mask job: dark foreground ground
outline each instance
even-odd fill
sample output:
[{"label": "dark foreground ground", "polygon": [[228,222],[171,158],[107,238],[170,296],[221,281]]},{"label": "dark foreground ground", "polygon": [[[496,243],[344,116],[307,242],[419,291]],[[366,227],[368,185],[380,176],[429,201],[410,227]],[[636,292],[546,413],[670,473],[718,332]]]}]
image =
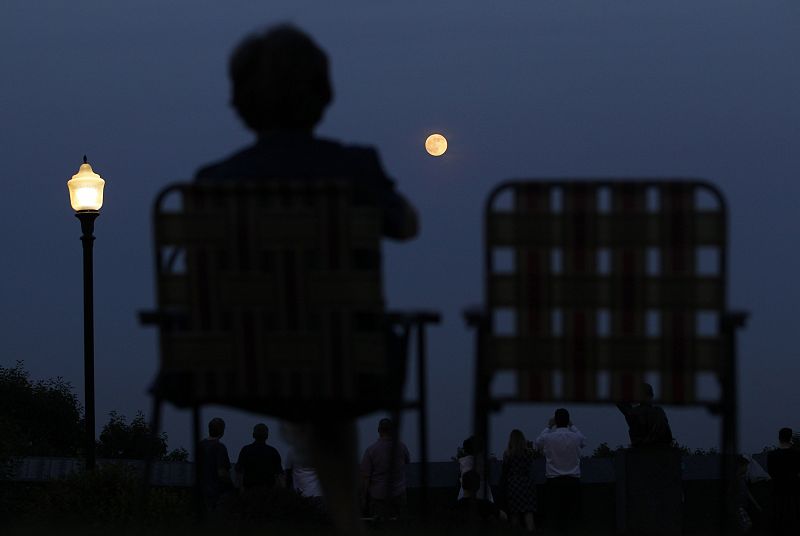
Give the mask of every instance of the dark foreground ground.
[{"label": "dark foreground ground", "polygon": [[[114,469],[107,469],[92,475],[81,475],[61,481],[45,483],[0,483],[0,536],[43,535],[117,536],[140,535],[245,536],[260,534],[296,536],[333,534],[324,518],[314,514],[305,503],[287,494],[274,498],[275,508],[256,521],[234,514],[198,526],[195,520],[191,489],[152,488],[145,508],[141,507],[141,482],[134,477]],[[419,489],[409,490],[409,513],[407,521],[378,524],[368,523],[368,534],[377,536],[454,534],[460,536],[479,535],[521,535],[525,532],[501,523],[484,532],[475,524],[452,517],[457,488],[430,488],[426,503],[431,516],[424,523],[421,517]],[[682,534],[695,536],[718,534],[718,485],[711,481],[689,481],[683,483]],[[615,488],[613,484],[588,484],[582,486],[581,517],[574,520],[575,536],[594,535],[609,536],[617,534]],[[769,488],[762,485],[752,489],[766,509],[751,534],[763,534],[769,510]],[[552,535],[543,511],[537,514],[538,535]],[[544,490],[540,488],[540,498],[544,499]]]},{"label": "dark foreground ground", "polygon": [[[0,532],[8,536],[38,535],[93,536],[140,536],[144,535],[161,536],[218,536],[222,535],[239,536],[263,535],[278,536],[310,536],[314,535],[325,536],[334,534],[329,527],[295,525],[289,526],[279,523],[267,523],[258,527],[228,527],[224,529],[207,527],[188,527],[181,529],[160,529],[156,528],[142,529],[116,529],[112,527],[54,527],[34,526],[0,527]],[[367,530],[368,536],[399,536],[404,535],[427,536],[455,534],[461,536],[524,536],[524,531],[506,526],[490,528],[488,532],[483,532],[477,527],[453,527],[434,523],[430,526],[424,526],[417,523],[403,525],[385,526],[370,526]],[[615,531],[599,530],[581,530],[572,532],[571,536],[616,536]],[[720,533],[713,530],[705,530],[698,532],[683,532],[688,536],[714,535]],[[535,533],[541,536],[550,536],[553,532],[542,529]],[[767,533],[756,531],[747,534],[759,535]],[[731,535],[740,533],[730,531]]]}]

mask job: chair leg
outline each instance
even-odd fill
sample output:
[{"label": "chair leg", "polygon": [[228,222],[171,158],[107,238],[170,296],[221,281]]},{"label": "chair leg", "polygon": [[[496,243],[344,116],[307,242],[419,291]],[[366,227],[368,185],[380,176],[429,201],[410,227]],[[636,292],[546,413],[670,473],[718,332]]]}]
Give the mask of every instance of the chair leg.
[{"label": "chair leg", "polygon": [[429,514],[428,493],[428,448],[427,401],[426,353],[426,343],[425,324],[420,322],[417,326],[417,353],[418,361],[417,365],[418,371],[418,412],[419,444],[421,465],[420,480],[420,514],[423,520],[427,520]]},{"label": "chair leg", "polygon": [[365,533],[357,502],[358,474],[356,459],[356,433],[355,422],[351,419],[309,423],[306,426],[309,431],[307,446],[321,483],[329,514],[339,534],[350,536],[359,536]]},{"label": "chair leg", "polygon": [[153,407],[151,415],[150,430],[150,439],[143,473],[139,499],[140,515],[144,513],[147,507],[152,480],[152,472],[154,464],[156,452],[155,445],[160,432],[161,422],[161,416],[163,400],[156,394],[153,399]]},{"label": "chair leg", "polygon": [[[483,495],[482,499],[487,499],[491,480],[491,473],[489,465],[489,437],[490,387],[489,378],[485,371],[484,359],[485,355],[483,350],[484,338],[483,324],[481,324],[476,331],[476,373],[474,419],[474,433],[477,441],[482,447],[482,451],[475,454],[482,457],[483,471],[482,477],[484,481]],[[479,533],[485,535],[489,533],[489,526],[487,520],[480,522]],[[478,466],[478,458],[474,463]]]},{"label": "chair leg", "polygon": [[[484,466],[483,468],[484,474],[483,476],[487,483],[484,490],[486,495],[488,487],[488,457],[489,447],[488,443],[489,413],[489,381],[485,372],[483,346],[483,337],[482,328],[477,329],[476,344],[476,375],[474,409],[474,434],[479,443],[483,446]],[[488,498],[484,495],[483,499]]]},{"label": "chair leg", "polygon": [[200,440],[201,436],[200,407],[196,405],[192,407],[192,436],[193,440],[195,477],[194,484],[194,492],[195,512],[198,521],[202,522],[206,516],[206,508],[202,490],[202,469],[200,463]]},{"label": "chair leg", "polygon": [[[390,464],[394,464],[397,463],[400,443],[399,436],[401,428],[402,412],[401,407],[394,407],[391,413],[391,417],[394,428],[392,436],[391,449]],[[394,488],[395,484],[395,479],[398,474],[397,470],[399,467],[399,463],[398,466],[393,466],[389,473],[387,483],[387,490],[390,494]]]}]

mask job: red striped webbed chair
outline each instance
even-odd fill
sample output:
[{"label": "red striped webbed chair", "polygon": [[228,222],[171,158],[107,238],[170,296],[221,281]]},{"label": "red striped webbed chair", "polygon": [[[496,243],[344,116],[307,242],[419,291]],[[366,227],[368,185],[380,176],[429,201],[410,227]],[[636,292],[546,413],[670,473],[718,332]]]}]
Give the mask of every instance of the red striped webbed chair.
[{"label": "red striped webbed chair", "polygon": [[[744,316],[727,311],[727,215],[723,195],[713,186],[703,181],[683,180],[644,181],[598,180],[537,180],[507,182],[494,189],[486,203],[484,224],[485,266],[484,308],[467,313],[467,320],[476,328],[477,345],[475,433],[488,438],[490,413],[509,403],[570,403],[605,404],[642,399],[645,381],[656,386],[656,402],[667,405],[704,406],[722,415],[722,444],[726,455],[736,451],[735,328],[743,323]],[[515,375],[514,395],[493,396],[492,383],[500,372]]]}]

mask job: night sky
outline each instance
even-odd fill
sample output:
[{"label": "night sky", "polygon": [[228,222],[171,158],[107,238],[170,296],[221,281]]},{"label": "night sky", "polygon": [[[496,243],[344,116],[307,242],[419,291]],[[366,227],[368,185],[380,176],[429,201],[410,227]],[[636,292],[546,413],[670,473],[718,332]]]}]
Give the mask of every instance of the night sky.
[{"label": "night sky", "polygon": [[[155,305],[149,210],[156,193],[169,182],[191,178],[200,165],[220,158],[253,140],[230,108],[226,63],[233,46],[249,32],[287,20],[308,31],[329,54],[336,96],[317,133],[347,142],[377,146],[389,173],[421,212],[422,234],[415,242],[385,246],[387,298],[392,308],[427,307],[442,310],[446,322],[429,333],[432,459],[447,460],[470,430],[474,340],[460,318],[463,307],[481,302],[481,209],[489,190],[502,179],[550,176],[701,177],[715,182],[726,193],[730,210],[730,305],[753,313],[739,340],[741,449],[752,452],[775,443],[779,426],[800,427],[800,347],[797,342],[800,260],[797,248],[800,153],[800,4],[795,1],[691,0],[466,2],[285,1],[83,2],[5,0],[0,21],[0,151],[2,162],[4,254],[0,258],[3,304],[1,365],[23,360],[34,378],[65,377],[83,398],[82,292],[80,227],[69,206],[66,183],[85,155],[107,182],[105,204],[96,225],[95,262],[97,431],[114,409],[132,418],[137,409],[150,410],[146,389],[158,366],[155,331],[138,325],[137,312]],[[588,453],[603,440],[613,446],[628,442],[625,423],[614,407],[567,406],[589,441]],[[702,409],[667,410],[678,442],[694,448],[718,446],[719,422]],[[492,451],[500,454],[513,426],[535,437],[554,408],[528,405],[512,408],[493,419]],[[234,457],[261,417],[208,407],[202,419],[220,415],[229,421],[225,441]],[[189,414],[168,407],[165,418],[171,446],[190,447]],[[443,158],[429,157],[422,148],[425,137],[436,130],[446,135],[451,146]],[[378,415],[361,421],[362,445],[374,436]],[[408,418],[404,436],[416,458],[414,418]],[[276,446],[286,452],[276,421],[268,419]]]}]

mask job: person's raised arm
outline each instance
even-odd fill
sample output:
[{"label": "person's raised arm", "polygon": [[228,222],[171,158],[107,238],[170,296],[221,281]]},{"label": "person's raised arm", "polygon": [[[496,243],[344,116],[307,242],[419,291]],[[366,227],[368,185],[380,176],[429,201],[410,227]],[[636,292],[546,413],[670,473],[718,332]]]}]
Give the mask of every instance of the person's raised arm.
[{"label": "person's raised arm", "polygon": [[554,424],[553,419],[551,418],[546,428],[542,430],[538,437],[534,440],[533,445],[534,448],[540,451],[543,449],[545,439],[552,431]]},{"label": "person's raised arm", "polygon": [[368,187],[373,190],[377,202],[383,213],[383,225],[382,234],[388,238],[401,241],[413,238],[419,233],[419,219],[417,211],[409,201],[395,188],[395,183],[385,172],[377,151],[371,148],[352,149],[357,152],[366,177],[371,177],[368,181]]},{"label": "person's raised arm", "polygon": [[384,210],[383,225],[383,234],[388,238],[401,241],[408,240],[415,237],[419,232],[419,219],[417,211],[404,196],[392,188],[384,193],[383,210]]},{"label": "person's raised arm", "polygon": [[569,430],[576,434],[580,441],[580,447],[583,448],[586,446],[586,438],[574,424],[570,424]]}]

